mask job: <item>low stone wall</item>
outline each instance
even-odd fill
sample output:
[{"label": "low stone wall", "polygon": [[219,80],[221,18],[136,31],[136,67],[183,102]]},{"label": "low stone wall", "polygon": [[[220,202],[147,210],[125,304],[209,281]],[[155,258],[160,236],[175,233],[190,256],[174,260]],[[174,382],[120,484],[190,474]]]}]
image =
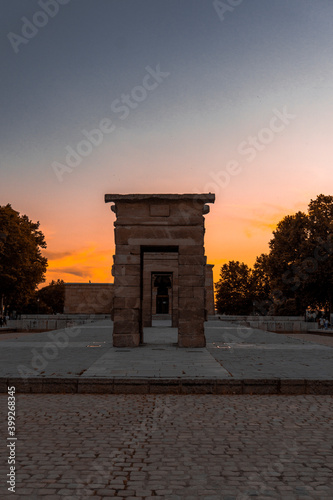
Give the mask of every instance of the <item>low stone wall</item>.
[{"label": "low stone wall", "polygon": [[251,328],[255,328],[267,331],[279,333],[291,333],[306,332],[310,330],[318,329],[317,323],[312,322],[298,321],[289,320],[285,321],[250,321],[246,322]]},{"label": "low stone wall", "polygon": [[304,316],[273,316],[265,315],[267,316],[245,315],[223,315],[217,313],[216,316],[217,319],[227,321],[234,321],[238,322],[243,320],[248,321],[256,321],[260,322],[271,321],[304,321]]},{"label": "low stone wall", "polygon": [[22,315],[20,319],[7,321],[7,328],[10,329],[33,331],[47,331],[61,329],[95,321],[101,319],[110,318],[110,315],[100,314],[102,315],[78,315],[73,314],[69,315]]},{"label": "low stone wall", "polygon": [[114,291],[114,285],[111,283],[65,283],[65,295],[64,314],[111,314]]},{"label": "low stone wall", "polygon": [[277,333],[289,333],[306,332],[312,330],[317,330],[318,326],[317,322],[306,322],[303,316],[237,316],[217,315],[216,318],[221,321],[225,321],[239,323],[249,326],[249,327]]}]

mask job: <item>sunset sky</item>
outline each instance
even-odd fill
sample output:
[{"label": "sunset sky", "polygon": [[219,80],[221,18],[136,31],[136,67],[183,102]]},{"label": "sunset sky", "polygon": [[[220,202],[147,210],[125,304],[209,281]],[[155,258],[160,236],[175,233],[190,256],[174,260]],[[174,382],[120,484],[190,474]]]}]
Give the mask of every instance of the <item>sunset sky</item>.
[{"label": "sunset sky", "polygon": [[206,219],[205,247],[209,262],[215,264],[215,281],[222,263],[238,259],[252,266],[256,256],[266,251],[275,225],[284,215],[307,209],[308,202],[319,194],[333,194],[333,126],[333,0],[247,0],[241,1],[169,0],[1,0],[1,123],[0,138],[1,206],[10,203],[14,209],[39,222],[47,240],[47,250],[43,252],[50,262],[45,283],[60,277],[68,282],[112,282],[110,271],[114,249],[113,230],[114,215],[104,201],[104,193],[177,193],[216,192],[216,201]]}]

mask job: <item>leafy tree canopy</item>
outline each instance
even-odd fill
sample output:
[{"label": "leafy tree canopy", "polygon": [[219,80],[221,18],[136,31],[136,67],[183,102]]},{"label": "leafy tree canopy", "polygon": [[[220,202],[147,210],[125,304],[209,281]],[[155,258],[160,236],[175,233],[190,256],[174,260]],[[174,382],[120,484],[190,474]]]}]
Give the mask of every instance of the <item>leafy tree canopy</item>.
[{"label": "leafy tree canopy", "polygon": [[[326,196],[321,194],[315,200],[311,200],[308,209],[308,214],[300,212],[292,216],[287,216],[277,225],[277,229],[273,233],[273,238],[270,242],[269,267],[269,272],[271,280],[271,293],[275,298],[275,312],[289,314],[302,314],[307,306],[316,307],[323,307],[332,309],[333,285],[333,196]],[[286,303],[290,303],[290,307],[286,309]]]},{"label": "leafy tree canopy", "polygon": [[35,223],[30,220],[26,215],[21,215],[10,206],[10,203],[5,206],[0,206],[0,291],[5,307],[9,306],[9,310],[15,310],[20,312],[33,295],[36,289],[37,285],[45,281],[45,273],[47,265],[47,259],[42,256],[41,249],[47,247],[43,233],[39,229],[39,222]]},{"label": "leafy tree canopy", "polygon": [[65,285],[63,280],[58,279],[57,281],[52,280],[48,286],[42,288],[37,292],[37,296],[40,301],[47,306],[52,314],[63,313],[64,306],[65,290]]},{"label": "leafy tree canopy", "polygon": [[23,313],[30,314],[62,314],[64,309],[65,289],[65,285],[63,280],[58,279],[57,281],[52,280],[48,285],[36,291],[33,296],[23,310]]},{"label": "leafy tree canopy", "polygon": [[222,266],[220,279],[216,286],[216,303],[219,312],[225,312],[229,314],[245,314],[251,311],[251,303],[255,313],[261,314],[302,315],[307,307],[328,309],[333,310],[333,196],[319,194],[316,199],[309,202],[308,213],[298,212],[293,215],[287,215],[278,224],[269,243],[269,253],[260,255],[256,260],[252,270],[246,264],[232,261]]},{"label": "leafy tree canopy", "polygon": [[249,314],[252,308],[251,291],[251,272],[249,267],[245,264],[238,261],[231,261],[221,267],[220,279],[216,286],[217,291],[216,298],[216,305],[218,312],[229,314]]}]

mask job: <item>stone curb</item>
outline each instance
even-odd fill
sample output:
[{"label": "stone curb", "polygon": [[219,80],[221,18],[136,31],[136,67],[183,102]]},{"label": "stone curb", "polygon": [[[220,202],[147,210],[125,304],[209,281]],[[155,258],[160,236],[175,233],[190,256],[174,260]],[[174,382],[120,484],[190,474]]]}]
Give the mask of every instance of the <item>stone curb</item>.
[{"label": "stone curb", "polygon": [[109,379],[97,378],[29,378],[9,377],[0,379],[0,393],[7,393],[7,387],[15,386],[16,393],[31,393],[38,394],[45,393],[92,394],[204,394],[227,395],[302,395],[306,394],[321,395],[333,395],[333,380],[308,380],[286,379],[179,379],[157,379],[147,378],[133,379],[113,378]]}]

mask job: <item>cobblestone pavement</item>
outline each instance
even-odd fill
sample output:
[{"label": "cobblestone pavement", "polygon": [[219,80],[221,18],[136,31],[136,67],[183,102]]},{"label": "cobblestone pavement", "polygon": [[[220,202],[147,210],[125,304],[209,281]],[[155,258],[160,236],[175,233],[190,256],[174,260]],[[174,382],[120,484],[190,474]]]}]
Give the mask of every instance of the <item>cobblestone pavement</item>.
[{"label": "cobblestone pavement", "polygon": [[[333,396],[296,396],[130,395],[21,395],[17,396],[17,471],[16,494],[9,493],[6,488],[7,460],[1,460],[0,499],[61,499],[108,498],[186,500],[244,500],[252,498],[266,499],[320,499],[333,497],[333,433],[332,428]],[[5,420],[1,418],[2,453],[7,458]],[[0,398],[2,415],[6,414],[7,397],[3,394]]]}]

